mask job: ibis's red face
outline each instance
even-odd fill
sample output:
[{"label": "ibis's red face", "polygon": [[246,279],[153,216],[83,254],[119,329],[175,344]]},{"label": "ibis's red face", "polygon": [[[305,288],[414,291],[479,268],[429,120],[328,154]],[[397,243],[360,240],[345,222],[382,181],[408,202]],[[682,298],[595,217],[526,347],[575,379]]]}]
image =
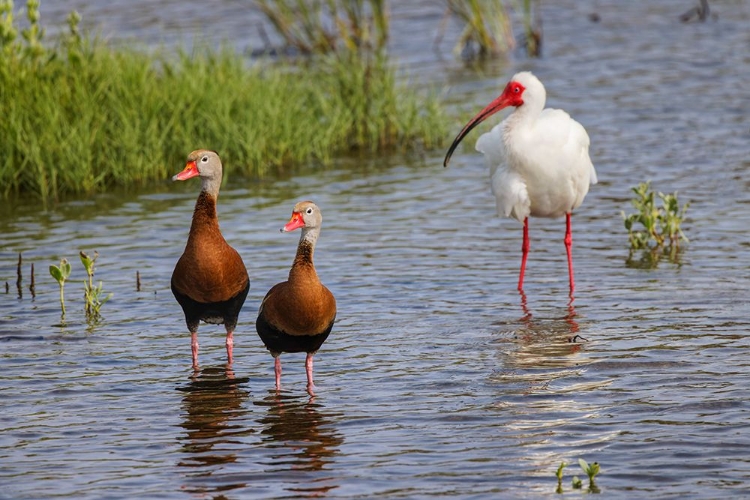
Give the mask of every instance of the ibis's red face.
[{"label": "ibis's red face", "polygon": [[517,107],[522,105],[524,102],[522,97],[526,87],[515,81],[511,81],[506,86],[501,95],[494,100],[479,113],[467,123],[455,138],[446,155],[443,166],[447,166],[450,159],[454,151],[462,139],[475,127],[490,116],[503,109],[509,106]]},{"label": "ibis's red face", "polygon": [[525,87],[521,84],[514,81],[510,81],[506,86],[502,94],[498,99],[502,99],[504,98],[507,104],[497,109],[502,109],[502,107],[512,106],[517,107],[523,104],[524,102],[522,97],[525,90]]}]

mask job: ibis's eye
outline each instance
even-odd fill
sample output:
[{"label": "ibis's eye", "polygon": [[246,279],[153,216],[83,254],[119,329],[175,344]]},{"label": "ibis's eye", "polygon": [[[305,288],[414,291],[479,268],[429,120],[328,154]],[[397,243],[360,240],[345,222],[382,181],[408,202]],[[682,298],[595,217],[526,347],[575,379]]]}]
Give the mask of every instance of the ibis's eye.
[{"label": "ibis's eye", "polygon": [[519,93],[520,91],[520,87],[516,86],[516,88],[515,86],[513,90],[515,93]]},{"label": "ibis's eye", "polygon": [[306,211],[307,214],[311,214],[313,213],[313,209],[312,207],[308,207]]},{"label": "ibis's eye", "polygon": [[201,162],[203,163],[207,163],[209,159],[207,155],[201,158]]}]

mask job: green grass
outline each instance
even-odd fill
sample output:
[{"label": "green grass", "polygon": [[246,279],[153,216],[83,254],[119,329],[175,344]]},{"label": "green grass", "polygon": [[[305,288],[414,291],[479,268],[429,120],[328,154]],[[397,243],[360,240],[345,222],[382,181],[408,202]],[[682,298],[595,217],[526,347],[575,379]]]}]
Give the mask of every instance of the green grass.
[{"label": "green grass", "polygon": [[254,4],[266,17],[285,43],[287,48],[305,54],[333,52],[341,49],[350,50],[380,50],[384,48],[388,39],[390,22],[386,0],[253,0]]},{"label": "green grass", "polygon": [[504,2],[499,0],[447,0],[447,6],[452,13],[465,23],[464,29],[455,47],[453,52],[467,54],[465,49],[476,44],[477,48],[473,51],[472,56],[481,57],[494,57],[508,52],[514,48],[515,43],[509,15]]},{"label": "green grass", "polygon": [[198,148],[216,149],[222,156],[226,171],[260,177],[287,165],[329,161],[336,155],[358,150],[377,152],[439,147],[447,134],[446,123],[436,98],[398,84],[385,57],[349,52],[311,59],[304,64],[249,64],[248,60],[228,49],[172,54],[149,54],[132,49],[115,49],[98,40],[79,35],[75,16],[69,20],[70,32],[53,48],[40,46],[41,29],[19,40],[0,2],[0,111],[0,149],[0,198],[28,192],[45,200],[63,195],[102,192],[113,186],[141,185],[170,177],[189,151]]}]

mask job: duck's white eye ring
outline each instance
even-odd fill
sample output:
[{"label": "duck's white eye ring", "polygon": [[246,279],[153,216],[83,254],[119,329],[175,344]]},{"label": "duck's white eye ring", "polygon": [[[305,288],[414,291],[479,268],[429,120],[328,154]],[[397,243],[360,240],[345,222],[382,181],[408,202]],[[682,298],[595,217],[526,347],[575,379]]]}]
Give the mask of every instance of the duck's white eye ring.
[{"label": "duck's white eye ring", "polygon": [[307,214],[311,214],[313,213],[313,209],[312,207],[308,207],[308,209],[306,211]]},{"label": "duck's white eye ring", "polygon": [[202,157],[201,160],[202,163],[207,163],[209,159],[207,155],[206,155]]}]

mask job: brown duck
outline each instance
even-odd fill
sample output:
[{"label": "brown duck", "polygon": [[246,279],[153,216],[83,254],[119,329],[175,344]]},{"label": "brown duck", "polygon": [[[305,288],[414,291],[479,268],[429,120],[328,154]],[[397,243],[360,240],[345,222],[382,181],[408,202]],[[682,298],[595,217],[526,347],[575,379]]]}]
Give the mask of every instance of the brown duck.
[{"label": "brown duck", "polygon": [[287,280],[272,287],[263,300],[256,323],[256,329],[261,339],[275,359],[275,369],[276,391],[280,390],[281,364],[279,355],[283,352],[306,352],[307,391],[314,395],[313,370],[313,356],[327,338],[333,326],[336,315],[336,302],[331,292],[320,282],[313,263],[314,248],[320,232],[322,221],[320,209],[310,201],[296,203],[290,220],[280,231],[287,232],[302,228],[296,255]]},{"label": "brown duck", "polygon": [[236,326],[239,314],[249,290],[249,277],[241,256],[224,240],[219,227],[216,205],[222,179],[222,165],[217,152],[206,150],[196,150],[189,154],[185,169],[174,176],[172,180],[184,180],[199,176],[202,182],[202,189],[196,203],[186,247],[175,267],[171,280],[171,289],[177,301],[182,307],[191,339],[193,368],[198,369],[198,347],[197,332],[200,321],[213,324],[224,324],[226,331],[226,346],[228,362],[233,362],[233,332]]}]

